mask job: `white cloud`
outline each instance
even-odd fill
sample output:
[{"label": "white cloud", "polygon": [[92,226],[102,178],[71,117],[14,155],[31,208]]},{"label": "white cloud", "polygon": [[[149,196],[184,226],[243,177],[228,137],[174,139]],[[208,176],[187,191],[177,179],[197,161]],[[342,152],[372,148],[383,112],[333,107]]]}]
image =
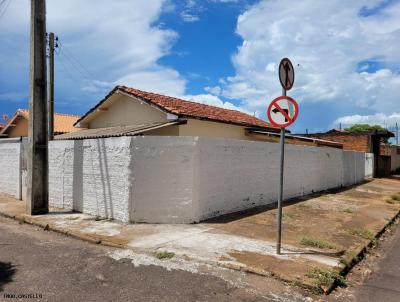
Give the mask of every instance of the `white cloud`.
[{"label": "white cloud", "polygon": [[396,123],[400,126],[400,113],[395,113],[387,115],[382,113],[376,113],[378,114],[368,115],[356,115],[344,116],[337,119],[334,123],[334,125],[337,125],[341,123],[342,125],[347,126],[355,124],[375,124],[380,125],[384,127],[393,127]]},{"label": "white cloud", "polygon": [[182,95],[185,90],[186,81],[182,79],[178,72],[172,69],[164,68],[157,70],[143,71],[139,71],[128,75],[121,78],[116,81],[116,84],[121,85],[125,85],[143,90],[150,91],[173,96]]},{"label": "white cloud", "polygon": [[189,22],[187,23],[195,22],[200,20],[200,17],[196,15],[194,15],[187,11],[182,11],[180,14],[181,17],[184,22]]},{"label": "white cloud", "polygon": [[[175,31],[158,26],[157,21],[167,2],[163,0],[134,0],[124,0],[114,1],[111,5],[109,0],[92,0],[88,1],[72,0],[49,0],[47,4],[47,31],[54,31],[60,40],[61,52],[60,57],[56,57],[56,64],[63,60],[74,73],[77,82],[83,91],[103,93],[108,84],[116,82],[168,94],[184,94],[185,81],[177,71],[158,64],[159,59],[168,54],[178,35]],[[30,0],[12,2],[2,21],[2,32],[0,36],[13,35],[29,35]],[[81,62],[90,73],[96,75],[89,82],[87,78],[82,79],[81,75],[75,71],[66,57],[72,55]],[[58,80],[62,85],[62,79],[67,76],[60,67]]]},{"label": "white cloud", "polygon": [[181,98],[186,100],[200,103],[218,107],[228,109],[241,111],[249,114],[251,115],[255,114],[248,111],[241,107],[237,106],[232,103],[228,102],[225,102],[218,97],[213,95],[207,94],[199,94],[197,95],[188,95],[180,96]]},{"label": "white cloud", "polygon": [[[264,110],[267,102],[281,93],[277,72],[277,66],[281,58],[286,56],[292,59],[296,72],[295,87],[288,93],[302,103],[309,102],[328,102],[357,107],[368,108],[373,111],[388,114],[398,109],[398,92],[400,88],[400,76],[398,72],[400,64],[400,2],[387,6],[377,13],[364,17],[359,14],[363,7],[373,8],[380,4],[379,0],[353,1],[321,1],[315,0],[293,1],[286,0],[280,1],[270,1],[261,1],[251,7],[238,18],[236,33],[244,40],[232,58],[236,72],[234,76],[222,79],[219,88],[213,88],[218,94],[230,98],[243,100],[242,105],[249,111]],[[381,58],[383,65],[371,71],[367,60]],[[365,62],[361,72],[357,71],[359,62]]]}]

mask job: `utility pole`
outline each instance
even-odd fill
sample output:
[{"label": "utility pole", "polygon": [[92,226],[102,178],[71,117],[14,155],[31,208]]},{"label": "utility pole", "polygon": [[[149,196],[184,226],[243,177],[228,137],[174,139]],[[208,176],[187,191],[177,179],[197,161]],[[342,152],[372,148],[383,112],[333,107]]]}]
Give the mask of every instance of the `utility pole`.
[{"label": "utility pole", "polygon": [[43,214],[48,212],[48,133],[47,124],[48,116],[47,111],[46,88],[46,0],[31,0],[31,22],[30,45],[30,58],[29,117],[28,140],[28,163],[27,186],[27,212],[32,215],[39,214]]},{"label": "utility pole", "polygon": [[399,133],[398,124],[397,121],[395,126],[396,132],[396,145],[399,145]]},{"label": "utility pole", "polygon": [[50,33],[49,36],[49,74],[48,97],[48,138],[49,140],[53,140],[54,136],[54,51],[56,46],[55,43],[55,37],[54,33]]}]

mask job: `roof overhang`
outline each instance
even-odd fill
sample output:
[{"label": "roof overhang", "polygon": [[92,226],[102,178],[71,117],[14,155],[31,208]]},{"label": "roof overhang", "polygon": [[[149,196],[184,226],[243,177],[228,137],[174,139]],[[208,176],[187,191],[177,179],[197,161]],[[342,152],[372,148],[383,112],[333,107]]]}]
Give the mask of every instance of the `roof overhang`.
[{"label": "roof overhang", "polygon": [[13,122],[19,117],[24,117],[18,110],[14,115],[4,127],[0,131],[0,136],[7,135],[5,132],[11,127],[13,127],[17,125]]},{"label": "roof overhang", "polygon": [[73,140],[92,139],[112,137],[131,136],[135,136],[140,135],[149,131],[167,127],[186,123],[186,120],[177,120],[175,121],[156,123],[135,125],[119,126],[102,128],[88,129],[81,130],[79,131],[55,136],[54,140]]}]

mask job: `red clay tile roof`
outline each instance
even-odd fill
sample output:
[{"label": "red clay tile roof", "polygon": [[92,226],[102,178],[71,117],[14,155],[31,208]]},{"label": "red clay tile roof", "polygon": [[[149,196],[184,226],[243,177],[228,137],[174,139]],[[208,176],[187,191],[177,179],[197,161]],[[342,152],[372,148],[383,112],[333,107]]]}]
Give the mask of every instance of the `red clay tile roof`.
[{"label": "red clay tile roof", "polygon": [[180,117],[188,117],[226,123],[246,126],[251,127],[256,127],[272,129],[277,129],[266,122],[262,120],[242,112],[235,110],[226,109],[194,102],[184,100],[173,97],[157,94],[123,86],[116,86],[109,94],[109,95],[83,116],[78,122],[82,120],[105,101],[110,96],[117,91],[123,92],[130,95],[157,106],[158,107],[165,111],[176,115]]},{"label": "red clay tile roof", "polygon": [[[56,113],[54,115],[54,132],[57,133],[65,133],[74,132],[79,130],[81,129],[78,129],[73,126],[80,117],[81,116],[75,115],[73,115]],[[26,109],[18,109],[11,120],[10,121],[4,128],[8,128],[9,125],[18,117],[24,117],[25,119],[29,119],[29,111]],[[7,129],[3,129],[4,132]]]}]

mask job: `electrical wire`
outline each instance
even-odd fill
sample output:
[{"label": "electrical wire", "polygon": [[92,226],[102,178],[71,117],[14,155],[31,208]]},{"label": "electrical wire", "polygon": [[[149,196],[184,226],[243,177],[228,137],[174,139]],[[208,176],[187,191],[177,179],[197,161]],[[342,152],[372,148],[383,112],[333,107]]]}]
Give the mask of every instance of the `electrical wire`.
[{"label": "electrical wire", "polygon": [[71,71],[67,66],[60,54],[60,51],[55,50],[55,52],[58,58],[59,58],[59,62],[61,63],[61,66],[64,70],[66,74],[69,79],[75,82],[79,82],[78,78],[77,80],[76,78]]},{"label": "electrical wire", "polygon": [[73,65],[78,72],[82,74],[82,76],[90,80],[95,76],[74,56],[73,55],[64,45],[59,42],[58,43],[60,51],[65,58]]}]

